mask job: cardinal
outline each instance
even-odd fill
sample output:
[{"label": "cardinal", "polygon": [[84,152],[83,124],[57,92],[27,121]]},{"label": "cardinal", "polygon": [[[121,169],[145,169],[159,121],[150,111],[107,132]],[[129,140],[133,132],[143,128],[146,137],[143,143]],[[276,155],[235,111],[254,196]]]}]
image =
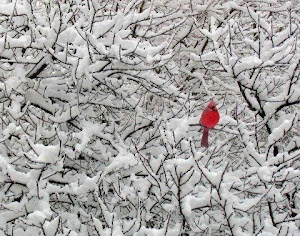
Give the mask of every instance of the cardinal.
[{"label": "cardinal", "polygon": [[203,111],[199,122],[200,126],[203,126],[204,128],[203,136],[202,137],[201,146],[206,147],[208,147],[209,146],[208,141],[208,137],[209,129],[211,129],[215,127],[219,121],[220,117],[219,113],[215,104],[213,100],[211,100],[207,107]]}]

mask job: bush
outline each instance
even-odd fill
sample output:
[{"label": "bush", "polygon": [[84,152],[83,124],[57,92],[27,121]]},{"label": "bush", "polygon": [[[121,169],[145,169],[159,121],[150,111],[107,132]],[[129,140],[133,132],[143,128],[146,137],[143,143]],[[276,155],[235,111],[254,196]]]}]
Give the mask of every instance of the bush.
[{"label": "bush", "polygon": [[[300,142],[299,111],[300,96],[299,67],[299,3],[280,3],[264,0],[258,2],[214,1],[206,4],[200,1],[147,1],[143,0],[121,1],[88,0],[76,1],[28,0],[0,4],[0,11],[0,103],[0,190],[0,232],[4,235],[169,235],[286,235],[299,234],[299,176]],[[209,148],[200,147],[201,129],[198,124],[201,112],[212,97],[216,103],[221,117],[220,123],[210,133]]]}]

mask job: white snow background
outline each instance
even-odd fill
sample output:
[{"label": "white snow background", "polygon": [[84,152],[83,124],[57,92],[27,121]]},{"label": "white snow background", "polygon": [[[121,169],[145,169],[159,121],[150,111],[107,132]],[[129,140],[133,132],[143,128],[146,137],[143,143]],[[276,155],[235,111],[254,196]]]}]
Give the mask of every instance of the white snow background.
[{"label": "white snow background", "polygon": [[[113,1],[99,0],[2,0],[0,4],[0,235],[101,235],[167,236],[182,235],[258,235],[263,236],[300,235],[300,114],[300,55],[299,51],[300,3],[275,0],[247,1],[164,0],[160,1],[132,0]],[[221,119],[216,128],[209,131],[209,148],[200,147],[202,129],[198,124],[201,113],[212,97],[217,105]]]}]

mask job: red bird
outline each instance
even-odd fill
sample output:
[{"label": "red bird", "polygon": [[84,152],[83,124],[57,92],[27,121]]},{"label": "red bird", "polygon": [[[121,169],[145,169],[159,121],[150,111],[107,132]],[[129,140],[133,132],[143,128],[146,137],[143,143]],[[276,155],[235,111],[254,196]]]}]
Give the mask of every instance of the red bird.
[{"label": "red bird", "polygon": [[199,123],[200,125],[204,127],[204,130],[201,143],[201,146],[206,147],[208,147],[209,146],[208,141],[208,137],[209,129],[214,128],[217,124],[219,122],[220,116],[216,106],[213,100],[211,100],[207,107],[205,109],[202,113]]}]

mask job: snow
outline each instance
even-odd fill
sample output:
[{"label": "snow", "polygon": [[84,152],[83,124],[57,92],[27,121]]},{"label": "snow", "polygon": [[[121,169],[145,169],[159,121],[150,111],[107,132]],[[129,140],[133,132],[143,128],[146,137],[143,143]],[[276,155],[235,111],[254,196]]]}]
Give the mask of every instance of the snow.
[{"label": "snow", "polygon": [[4,139],[8,138],[9,136],[13,134],[17,135],[20,131],[21,127],[18,127],[14,124],[16,123],[10,123],[3,131],[2,133],[4,137]]},{"label": "snow", "polygon": [[20,4],[16,4],[16,6],[14,2],[8,3],[2,3],[1,1],[0,6],[0,13],[1,15],[5,15],[9,16],[13,14],[14,10],[17,14],[25,14],[26,16],[27,12],[27,9],[21,5]]},{"label": "snow", "polygon": [[4,173],[6,172],[7,174],[13,182],[20,183],[25,185],[29,182],[31,178],[30,173],[25,173],[27,174],[18,171],[14,169],[11,165],[7,164],[5,166],[4,162],[5,163],[2,159],[3,162],[1,164],[2,168],[2,172],[4,169]]},{"label": "snow", "polygon": [[130,179],[132,180],[133,184],[133,185],[140,193],[141,200],[142,199],[147,199],[147,194],[149,190],[150,186],[151,188],[151,183],[146,179],[142,178],[138,178],[133,174],[131,174]]},{"label": "snow", "polygon": [[268,140],[268,144],[271,145],[275,143],[284,136],[285,133],[290,129],[293,124],[294,116],[293,118],[289,120],[285,120],[279,127],[275,128],[274,129],[270,135],[269,134]]},{"label": "snow", "polygon": [[126,150],[121,150],[119,154],[113,159],[112,163],[107,166],[106,169],[106,173],[108,173],[114,170],[114,171],[119,169],[122,168],[127,169],[132,166],[136,165],[138,162],[137,163],[137,158],[132,154],[125,151]]},{"label": "snow", "polygon": [[95,191],[96,188],[97,190],[97,184],[99,180],[100,177],[98,176],[97,176],[90,178],[91,177],[86,177],[81,185],[78,185],[78,183],[72,183],[70,184],[70,188],[75,194],[81,196],[79,195],[83,195],[88,191]]},{"label": "snow", "polygon": [[47,231],[47,236],[53,236],[57,234],[59,225],[60,217],[58,216],[56,217],[51,221],[45,221],[44,225],[43,223],[43,227],[45,231],[46,233]]},{"label": "snow", "polygon": [[239,203],[240,202],[235,203],[235,206],[239,209],[243,211],[248,211],[253,207],[257,205],[261,200],[261,198],[257,197],[255,198],[250,198],[246,199]]},{"label": "snow", "polygon": [[[101,133],[106,125],[104,124],[100,125],[91,123],[92,122],[86,122],[85,126],[84,124],[84,128],[81,132],[74,134],[74,137],[79,139],[81,142],[76,144],[75,147],[76,151],[80,152],[86,148],[88,144],[88,143],[93,135],[101,136]],[[78,111],[79,110],[75,111],[78,112]],[[66,115],[66,112],[65,113]]]},{"label": "snow", "polygon": [[264,226],[264,230],[263,232],[258,234],[260,236],[273,236],[278,235],[279,231],[276,227],[274,227],[271,221],[271,219],[266,219],[268,220],[264,220],[265,225]]},{"label": "snow", "polygon": [[234,68],[234,73],[237,75],[244,71],[259,67],[260,66],[263,64],[263,61],[258,58],[254,56],[250,56],[245,58],[244,58],[237,63]]},{"label": "snow", "polygon": [[189,121],[186,117],[185,119],[173,119],[169,122],[168,127],[170,131],[171,129],[174,133],[176,140],[181,140],[184,136],[185,138],[187,131],[188,133],[189,125]]},{"label": "snow", "polygon": [[27,35],[23,35],[16,39],[14,38],[10,38],[12,37],[7,36],[6,41],[11,47],[15,47],[15,48],[19,47],[26,48],[30,46],[31,40],[32,42],[31,36]]},{"label": "snow", "polygon": [[192,214],[192,210],[196,209],[197,208],[201,208],[209,205],[210,193],[207,192],[200,197],[192,196],[186,196],[188,197],[184,198],[183,205],[184,203],[183,214],[188,217],[189,216]]},{"label": "snow", "polygon": [[28,140],[29,143],[33,150],[33,151],[28,153],[27,157],[33,161],[41,163],[46,163],[53,164],[60,160],[59,155],[60,148],[59,145],[50,145],[46,146],[42,144],[35,144],[30,140]]},{"label": "snow", "polygon": [[[299,50],[298,39],[299,17],[296,13],[297,3],[272,0],[254,1],[247,5],[240,1],[229,1],[210,4],[199,1],[86,1],[62,1],[58,4],[52,1],[19,1],[1,1],[0,55],[0,235],[146,235],[272,235],[299,235],[298,223],[299,215],[299,128]],[[205,103],[212,98],[216,101],[221,117],[217,127],[209,132],[210,145],[207,149],[201,146],[201,130],[199,119]]]},{"label": "snow", "polygon": [[13,76],[9,77],[9,78],[5,80],[5,82],[0,84],[0,89],[5,90],[8,95],[10,95],[13,89],[18,88],[18,86],[22,84],[25,80],[24,78],[16,76]]},{"label": "snow", "polygon": [[259,178],[263,180],[263,181],[267,181],[268,182],[272,180],[273,173],[272,169],[268,166],[262,166],[264,167],[260,167],[257,171]]},{"label": "snow", "polygon": [[76,28],[71,26],[71,27],[66,28],[64,31],[63,30],[59,36],[59,39],[58,40],[62,43],[73,43],[75,42],[77,37],[79,37],[78,33],[76,29]]},{"label": "snow", "polygon": [[33,212],[28,215],[28,221],[30,222],[27,222],[36,226],[38,226],[44,223],[45,219],[46,219],[46,215],[42,212],[37,210]]}]

